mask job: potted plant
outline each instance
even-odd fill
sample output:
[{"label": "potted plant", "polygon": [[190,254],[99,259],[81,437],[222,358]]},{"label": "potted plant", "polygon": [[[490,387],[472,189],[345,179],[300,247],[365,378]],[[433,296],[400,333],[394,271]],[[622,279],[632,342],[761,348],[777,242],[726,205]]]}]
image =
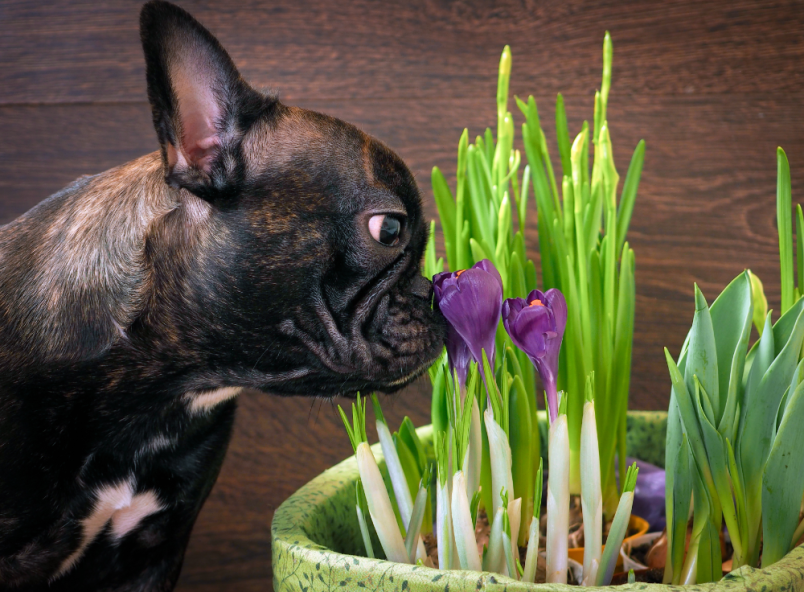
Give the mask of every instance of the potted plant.
[{"label": "potted plant", "polygon": [[[772,325],[759,281],[748,272],[735,279],[710,308],[696,287],[696,318],[677,363],[667,354],[673,390],[669,415],[627,413],[634,306],[634,255],[625,239],[641,171],[645,143],[637,145],[618,203],[618,183],[606,118],[612,52],[611,39],[605,35],[603,85],[595,97],[595,117],[570,144],[561,96],[557,99],[557,130],[563,177],[559,194],[534,99],[517,102],[526,119],[522,132],[528,163],[520,177],[521,156],[514,146],[512,116],[507,110],[511,57],[507,46],[501,58],[497,97],[497,140],[488,130],[470,146],[466,130],[459,144],[456,195],[436,168],[432,177],[450,273],[437,258],[432,231],[424,271],[434,279],[435,305],[449,323],[445,357],[431,368],[433,426],[416,431],[408,419],[392,434],[375,395],[372,399],[380,446],[370,447],[366,439],[366,400],[358,397],[350,418],[340,410],[356,455],[305,486],[277,511],[273,524],[275,585],[278,590],[332,587],[410,588],[564,586],[570,578],[587,587],[611,584],[630,523],[638,469],[631,465],[616,484],[614,458],[624,470],[626,454],[666,466],[667,559],[663,576],[666,584],[804,586],[802,550],[792,548],[804,527],[798,516],[804,489],[804,473],[795,453],[804,443],[794,427],[804,419],[804,375],[799,364],[804,340],[804,302],[793,282],[789,171],[780,151],[779,223],[784,315]],[[542,280],[538,291],[535,265],[525,256],[524,235],[530,184],[537,204]],[[573,558],[568,546],[570,500],[574,494],[582,511],[584,546]],[[734,549],[733,570],[721,580],[721,536],[723,520]],[[804,275],[803,220],[799,207],[799,283]],[[545,394],[547,414],[536,410],[537,376]],[[752,319],[763,336],[747,351]],[[543,479],[545,448],[548,468],[546,486]],[[520,230],[513,232],[512,212],[516,215]],[[590,145],[594,146],[593,166],[589,168]]]},{"label": "potted plant", "polygon": [[[297,491],[276,510],[272,525],[272,556],[274,588],[277,592],[315,592],[334,589],[403,591],[478,590],[570,590],[561,584],[530,584],[486,572],[436,569],[366,557],[356,511],[355,485],[359,477],[356,459],[354,455],[323,473]],[[797,547],[781,560],[765,569],[743,567],[726,575],[720,582],[685,586],[690,591],[763,590],[804,590],[804,548]],[[661,466],[664,459],[667,414],[663,412],[632,412],[628,413],[627,454]],[[419,440],[428,456],[433,456],[432,426],[417,429]],[[379,444],[371,447],[382,471],[385,463]],[[645,589],[645,583],[637,583],[619,588],[628,591]],[[648,587],[652,590],[676,590],[680,588],[655,584]],[[372,537],[376,550],[380,548],[379,541]]]}]

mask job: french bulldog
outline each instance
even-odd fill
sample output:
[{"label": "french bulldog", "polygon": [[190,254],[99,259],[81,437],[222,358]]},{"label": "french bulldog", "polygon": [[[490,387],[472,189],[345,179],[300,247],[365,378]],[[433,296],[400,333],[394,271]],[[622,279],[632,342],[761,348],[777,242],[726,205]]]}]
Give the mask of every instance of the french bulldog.
[{"label": "french bulldog", "polygon": [[218,41],[185,11],[167,2],[151,1],[141,9],[141,35],[147,67],[147,88],[160,150],[100,174],[81,178],[0,229],[0,590],[171,590],[175,585],[193,524],[218,475],[231,433],[238,392],[247,387],[271,393],[330,397],[377,390],[391,392],[411,382],[441,353],[444,329],[431,308],[431,284],[419,273],[427,236],[419,191],[408,168],[391,149],[346,122],[288,105],[247,85]]}]

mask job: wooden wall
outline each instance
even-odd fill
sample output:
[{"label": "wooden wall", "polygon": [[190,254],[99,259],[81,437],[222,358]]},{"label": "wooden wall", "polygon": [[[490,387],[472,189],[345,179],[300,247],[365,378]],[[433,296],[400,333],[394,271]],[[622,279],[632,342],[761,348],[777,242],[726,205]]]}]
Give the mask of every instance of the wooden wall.
[{"label": "wooden wall", "polygon": [[[669,386],[661,347],[677,353],[692,318],[692,282],[698,282],[710,300],[746,266],[763,278],[772,306],[779,307],[778,260],[775,230],[775,147],[784,146],[792,164],[794,202],[804,179],[804,10],[803,2],[590,0],[406,1],[243,0],[239,2],[181,1],[223,42],[247,79],[257,86],[278,89],[284,101],[323,111],[354,123],[396,149],[415,172],[431,217],[435,215],[429,181],[431,166],[438,165],[453,180],[456,142],[464,126],[474,135],[493,123],[497,62],[504,43],[513,50],[512,94],[535,94],[548,138],[552,138],[555,93],[564,92],[573,134],[592,113],[593,92],[600,84],[602,34],[609,29],[614,41],[614,73],[608,120],[622,177],[637,140],[647,140],[645,167],[629,236],[637,256],[637,312],[631,403],[634,408],[665,409]],[[145,94],[143,62],[137,33],[138,1],[1,0],[0,17],[0,224],[11,220],[79,175],[100,171],[157,148]],[[351,451],[332,402],[249,393],[242,397],[236,431],[221,477],[197,523],[180,583],[179,590],[267,590],[271,585],[269,522],[276,506],[303,483]],[[417,424],[425,423],[430,409],[425,382],[386,402],[392,422],[409,413]]]}]

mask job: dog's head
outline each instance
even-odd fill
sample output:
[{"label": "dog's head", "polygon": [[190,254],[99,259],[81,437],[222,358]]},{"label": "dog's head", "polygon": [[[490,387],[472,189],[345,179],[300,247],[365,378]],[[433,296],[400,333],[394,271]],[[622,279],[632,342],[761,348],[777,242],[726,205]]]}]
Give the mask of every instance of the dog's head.
[{"label": "dog's head", "polygon": [[200,198],[212,237],[188,274],[197,274],[197,281],[186,281],[190,301],[205,300],[205,318],[193,319],[207,327],[198,331],[213,364],[225,375],[244,378],[249,385],[275,392],[314,394],[350,393],[359,390],[394,390],[416,377],[441,352],[443,330],[430,309],[431,285],[419,272],[427,235],[418,189],[408,168],[393,151],[348,123],[321,114],[283,105],[275,96],[254,90],[242,79],[229,56],[214,37],[183,10],[165,2],[146,3],[141,16],[141,32],[147,67],[148,91],[161,148],[166,183]]}]

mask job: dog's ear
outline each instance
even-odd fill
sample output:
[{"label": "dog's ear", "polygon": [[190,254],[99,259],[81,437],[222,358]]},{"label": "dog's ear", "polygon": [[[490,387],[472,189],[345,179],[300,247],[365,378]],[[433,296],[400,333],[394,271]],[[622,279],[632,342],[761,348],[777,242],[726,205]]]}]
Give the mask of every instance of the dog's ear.
[{"label": "dog's ear", "polygon": [[183,9],[164,1],[156,0],[146,3],[141,11],[140,32],[146,61],[148,94],[166,171],[166,181],[173,186],[183,187],[205,199],[225,197],[235,191],[243,176],[243,160],[240,153],[242,137],[254,121],[277,104],[275,97],[263,95],[250,87],[241,77],[231,59],[215,37]]}]

